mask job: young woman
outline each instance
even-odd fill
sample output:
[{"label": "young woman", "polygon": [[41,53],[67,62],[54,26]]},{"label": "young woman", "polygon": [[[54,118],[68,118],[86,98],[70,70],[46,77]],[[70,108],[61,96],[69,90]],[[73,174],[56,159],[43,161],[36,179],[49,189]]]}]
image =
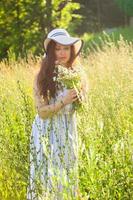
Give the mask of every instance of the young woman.
[{"label": "young woman", "polygon": [[[77,38],[71,37],[66,30],[62,29],[53,29],[48,35],[44,42],[44,46],[46,51],[46,56],[43,58],[41,67],[39,72],[35,78],[34,83],[34,95],[37,114],[34,120],[32,127],[31,139],[30,148],[30,181],[28,189],[27,198],[29,200],[49,199],[54,200],[76,199],[78,187],[77,169],[78,163],[78,136],[77,131],[76,116],[75,111],[73,108],[73,102],[78,101],[77,93],[75,89],[69,89],[56,87],[56,85],[53,79],[55,71],[55,65],[59,64],[69,69],[74,69],[74,64],[81,50],[83,43],[81,39]],[[82,87],[82,94],[84,94],[86,85],[85,87]]]}]

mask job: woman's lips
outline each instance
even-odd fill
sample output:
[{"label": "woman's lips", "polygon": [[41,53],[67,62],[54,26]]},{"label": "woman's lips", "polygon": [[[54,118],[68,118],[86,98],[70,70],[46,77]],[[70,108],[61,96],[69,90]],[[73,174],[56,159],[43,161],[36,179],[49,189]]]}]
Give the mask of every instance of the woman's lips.
[{"label": "woman's lips", "polygon": [[61,57],[60,60],[66,59],[66,57]]}]

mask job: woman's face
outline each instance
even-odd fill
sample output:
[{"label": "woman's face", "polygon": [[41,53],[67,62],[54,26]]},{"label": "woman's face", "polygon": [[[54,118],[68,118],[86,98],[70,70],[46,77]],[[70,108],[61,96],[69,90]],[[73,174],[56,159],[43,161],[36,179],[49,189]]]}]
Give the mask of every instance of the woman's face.
[{"label": "woman's face", "polygon": [[63,45],[56,43],[55,50],[56,63],[63,64],[64,65],[70,60],[71,52],[71,46],[70,45],[68,46]]}]

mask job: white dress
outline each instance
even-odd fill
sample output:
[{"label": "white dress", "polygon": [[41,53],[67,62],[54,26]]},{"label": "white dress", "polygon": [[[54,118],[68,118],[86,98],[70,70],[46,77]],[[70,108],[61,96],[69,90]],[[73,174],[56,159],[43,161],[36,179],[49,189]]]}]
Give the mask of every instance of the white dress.
[{"label": "white dress", "polygon": [[[76,114],[71,103],[63,108],[51,118],[45,119],[40,118],[38,114],[36,115],[32,125],[32,128],[30,144],[30,167],[29,184],[27,192],[27,200],[42,200],[46,199],[55,200],[76,199],[76,193],[78,186],[78,175],[77,171],[78,165],[78,140],[76,118]],[[51,99],[50,103],[54,103],[60,96],[64,96],[68,90],[66,89],[58,91],[55,99]]]}]

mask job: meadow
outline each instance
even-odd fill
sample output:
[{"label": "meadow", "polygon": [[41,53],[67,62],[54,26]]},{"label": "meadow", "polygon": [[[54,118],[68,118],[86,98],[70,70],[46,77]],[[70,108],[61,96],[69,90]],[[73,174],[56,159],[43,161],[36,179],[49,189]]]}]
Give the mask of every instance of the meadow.
[{"label": "meadow", "polygon": [[[80,198],[85,200],[89,197],[92,200],[129,200],[133,199],[133,100],[133,44],[125,42],[121,37],[116,46],[111,40],[105,43],[102,49],[98,48],[87,56],[82,55],[81,62],[88,77],[89,87],[88,99],[83,112],[78,114],[79,151],[79,174]],[[15,61],[13,54],[10,53],[9,60],[3,60],[0,64],[0,114],[0,200],[26,200],[26,190],[28,182],[28,167],[29,139],[31,130],[31,126],[36,113],[34,103],[32,89],[34,76],[38,70],[41,58],[29,55],[27,60],[21,59]]]},{"label": "meadow", "polygon": [[92,51],[99,47],[105,46],[104,45],[104,43],[108,41],[110,42],[111,41],[117,45],[117,41],[118,43],[120,39],[120,37],[123,37],[125,41],[131,42],[132,41],[133,43],[133,27],[131,27],[127,26],[127,27],[114,28],[106,29],[101,32],[95,33],[85,33],[82,37],[82,38],[85,42],[84,48],[84,52],[87,54]]}]

